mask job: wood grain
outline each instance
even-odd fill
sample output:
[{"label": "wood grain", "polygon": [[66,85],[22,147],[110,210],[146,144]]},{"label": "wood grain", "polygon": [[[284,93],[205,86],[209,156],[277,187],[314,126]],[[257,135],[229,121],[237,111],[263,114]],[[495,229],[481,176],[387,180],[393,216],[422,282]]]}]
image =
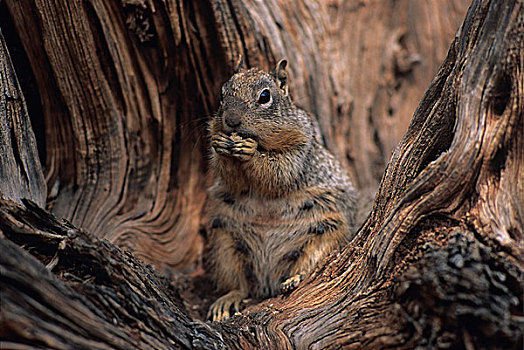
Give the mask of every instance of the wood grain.
[{"label": "wood grain", "polygon": [[[63,348],[140,348],[315,349],[450,348],[471,349],[522,348],[524,252],[522,169],[524,163],[523,104],[524,41],[522,36],[524,3],[516,0],[492,1],[474,0],[447,56],[421,101],[408,128],[386,168],[370,215],[352,242],[341,251],[333,254],[293,292],[270,299],[243,310],[243,314],[221,323],[206,323],[189,316],[190,299],[180,297],[177,292],[189,286],[179,282],[174,289],[151,268],[114,245],[80,229],[25,199],[22,205],[0,197],[0,246],[7,254],[0,255],[0,291],[3,303],[0,315],[0,338],[4,347],[28,348],[34,345]],[[247,24],[237,19],[239,27]]]},{"label": "wood grain", "polygon": [[27,110],[26,103],[16,76],[2,32],[0,30],[0,195],[6,196],[18,202],[24,198],[29,199],[43,206],[46,200],[46,186],[38,154],[36,142]]},{"label": "wood grain", "polygon": [[[269,69],[282,57],[288,57],[291,74],[291,93],[296,103],[316,115],[321,126],[323,140],[351,172],[355,183],[370,204],[393,148],[405,131],[416,105],[445,55],[446,49],[463,17],[469,0],[448,0],[435,2],[403,1],[211,1],[53,1],[6,0],[5,3],[28,57],[40,91],[45,128],[46,156],[44,171],[48,188],[47,207],[56,214],[157,264],[187,271],[197,268],[202,247],[199,222],[208,184],[206,123],[217,106],[221,84],[228,78],[240,54],[248,65]],[[363,208],[360,221],[364,221],[369,209]]]}]

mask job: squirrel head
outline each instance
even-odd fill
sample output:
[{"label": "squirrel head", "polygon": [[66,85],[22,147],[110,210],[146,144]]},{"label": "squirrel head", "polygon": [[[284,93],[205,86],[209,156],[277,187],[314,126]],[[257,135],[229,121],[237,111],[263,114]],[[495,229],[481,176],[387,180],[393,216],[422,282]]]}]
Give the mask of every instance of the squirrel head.
[{"label": "squirrel head", "polygon": [[242,137],[255,139],[262,150],[286,151],[308,143],[312,137],[312,128],[311,121],[306,113],[301,112],[295,107],[290,99],[288,85],[289,81],[286,69],[287,60],[280,60],[272,71],[266,72],[256,68],[247,70],[242,67],[243,63],[240,59],[235,74],[223,85],[220,106],[210,126],[210,132],[215,133],[222,132],[226,134],[236,133]]}]

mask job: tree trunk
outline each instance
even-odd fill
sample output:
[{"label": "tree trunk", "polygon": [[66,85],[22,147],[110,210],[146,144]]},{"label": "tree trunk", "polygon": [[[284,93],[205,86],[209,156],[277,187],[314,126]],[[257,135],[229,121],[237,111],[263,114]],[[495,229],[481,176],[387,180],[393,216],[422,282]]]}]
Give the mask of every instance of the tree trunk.
[{"label": "tree trunk", "polygon": [[31,127],[25,102],[2,35],[0,30],[0,137],[1,141],[0,146],[0,192],[14,200],[19,201],[23,198],[30,199],[44,207],[46,198],[46,188],[41,166],[37,151],[36,141]]},{"label": "tree trunk", "polygon": [[305,2],[241,1],[90,1],[5,0],[3,23],[14,23],[13,37],[18,36],[32,67],[18,67],[20,72],[33,71],[40,95],[41,111],[34,111],[45,119],[45,176],[49,190],[47,208],[76,225],[131,251],[149,262],[182,270],[195,269],[202,246],[199,223],[208,183],[206,122],[217,107],[221,83],[228,79],[240,54],[248,65],[269,68],[280,58],[287,57],[290,62],[292,94],[296,103],[317,115],[327,145],[349,169],[356,185],[367,198],[374,195],[384,168],[394,147],[406,129],[412,113],[446,53],[447,48],[464,15],[470,0],[446,0],[425,4],[417,0],[356,2],[314,1]]},{"label": "tree trunk", "polygon": [[[367,178],[388,154],[375,155],[366,147],[358,160],[345,149],[358,153],[351,142],[361,142],[347,130],[351,123],[375,123],[374,144],[384,152],[388,147],[383,110],[405,115],[403,101],[412,99],[416,92],[409,84],[419,67],[406,37],[396,33],[398,54],[380,56],[386,62],[377,87],[356,93],[345,78],[340,57],[348,48],[328,39],[337,36],[328,29],[367,7],[326,4],[246,4],[213,2],[211,6],[183,4],[149,7],[154,3],[126,2],[127,20],[94,21],[94,14],[118,12],[118,6],[92,1],[82,4],[36,2],[24,26],[16,26],[20,32],[38,29],[58,42],[40,41],[30,62],[39,57],[56,74],[47,83],[36,75],[40,90],[52,83],[66,102],[62,110],[53,109],[57,97],[50,91],[42,91],[42,104],[61,133],[47,143],[48,185],[61,179],[53,211],[84,227],[84,232],[26,200],[22,205],[0,198],[0,221],[2,253],[0,258],[2,306],[0,334],[5,347],[42,346],[56,348],[364,348],[521,348],[523,331],[524,203],[524,77],[523,1],[479,1],[473,3],[442,64],[387,165],[371,213],[353,241],[340,252],[332,255],[292,293],[267,300],[243,311],[243,315],[218,324],[195,320],[182,283],[174,286],[131,255],[85,231],[127,246],[131,243],[137,254],[178,267],[194,262],[198,238],[186,227],[197,226],[204,193],[203,143],[182,142],[184,126],[203,137],[204,131],[183,123],[198,122],[196,115],[212,112],[219,85],[237,54],[243,53],[251,65],[266,65],[283,54],[301,61],[292,70],[297,101],[318,114],[327,145],[347,159],[361,189],[373,181]],[[163,248],[152,258],[151,237],[172,227],[170,243],[158,243]],[[71,34],[86,35],[79,51],[62,49]],[[13,18],[21,23],[23,2],[6,1]],[[364,98],[365,117],[349,96],[340,97],[343,92]],[[384,34],[403,18],[392,12],[382,14],[394,23],[383,27]],[[175,260],[162,257],[172,243],[177,250]],[[404,97],[387,97],[398,82]],[[405,4],[414,11],[422,5],[400,1],[391,8]],[[124,22],[137,37],[124,36]],[[126,57],[128,46],[136,51],[139,44],[142,51]],[[65,173],[74,159],[75,168],[69,179]],[[108,66],[92,58],[95,53],[106,59]],[[92,33],[114,33],[113,40]],[[164,167],[163,156],[178,167]],[[97,61],[98,71],[83,69]],[[12,242],[29,248],[34,258]],[[214,13],[213,21],[205,20],[204,13]],[[156,149],[147,140],[161,140]],[[181,24],[163,27],[164,20]],[[445,18],[443,14],[431,13],[431,18]],[[155,51],[164,44],[172,50]],[[332,79],[320,79],[328,71]],[[106,70],[114,65],[122,70]]]}]

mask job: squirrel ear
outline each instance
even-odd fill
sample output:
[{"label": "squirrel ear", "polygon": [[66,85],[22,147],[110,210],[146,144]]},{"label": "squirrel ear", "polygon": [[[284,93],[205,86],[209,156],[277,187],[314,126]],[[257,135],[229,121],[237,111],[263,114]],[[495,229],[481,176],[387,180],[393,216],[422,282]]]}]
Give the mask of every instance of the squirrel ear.
[{"label": "squirrel ear", "polygon": [[245,69],[244,64],[243,56],[241,55],[240,54],[236,62],[236,64],[234,69],[234,73],[236,74]]},{"label": "squirrel ear", "polygon": [[278,87],[283,90],[284,94],[287,95],[288,93],[288,74],[286,70],[287,63],[287,59],[281,59],[276,65],[274,69],[273,73],[275,77],[276,81]]}]

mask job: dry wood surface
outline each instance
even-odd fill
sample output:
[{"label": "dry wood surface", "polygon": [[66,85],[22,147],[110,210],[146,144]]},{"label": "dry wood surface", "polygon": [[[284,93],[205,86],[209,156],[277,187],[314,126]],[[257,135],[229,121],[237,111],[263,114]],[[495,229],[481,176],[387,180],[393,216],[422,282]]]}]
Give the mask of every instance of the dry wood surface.
[{"label": "dry wood surface", "polygon": [[323,140],[349,170],[356,186],[363,194],[363,221],[391,153],[405,131],[415,109],[446,54],[450,42],[463,19],[470,0],[408,1],[200,1],[87,1],[7,0],[0,6],[6,13],[4,23],[13,23],[11,37],[19,37],[19,50],[25,50],[30,67],[18,67],[19,75],[33,75],[42,105],[35,115],[43,119],[44,128],[35,131],[45,142],[42,162],[48,191],[47,208],[57,215],[156,264],[186,271],[195,269],[202,246],[199,225],[209,179],[207,166],[208,146],[206,123],[217,108],[221,84],[228,79],[239,56],[251,67],[272,68],[278,59],[288,58],[291,77],[291,93],[296,103],[317,116],[323,132]]},{"label": "dry wood surface", "polygon": [[[111,348],[284,349],[363,349],[396,348],[518,349],[523,347],[524,237],[524,2],[519,0],[474,0],[465,16],[463,3],[458,1],[280,2],[117,2],[6,1],[5,5],[30,61],[38,85],[45,117],[47,210],[38,206],[39,196],[27,189],[36,181],[25,177],[13,187],[2,183],[0,201],[0,291],[2,298],[0,337],[3,348],[107,349]],[[202,275],[169,275],[141,261],[194,271],[201,246],[198,228],[207,183],[205,125],[217,102],[220,83],[226,79],[238,54],[244,55],[249,65],[266,67],[282,56],[290,58],[295,101],[318,115],[325,143],[345,161],[361,191],[370,190],[381,179],[371,212],[353,240],[341,251],[334,253],[294,291],[250,306],[239,316],[217,324],[201,320],[214,295]],[[2,64],[2,102],[14,100],[22,118],[13,123],[5,109],[0,110],[2,127],[10,132],[13,142],[2,139],[2,163],[24,170],[19,159],[36,159],[34,147],[16,148],[33,142],[15,129],[30,131],[20,88],[9,64]],[[449,48],[442,33],[465,17]],[[448,52],[436,75],[431,70],[439,61],[436,51]],[[7,49],[0,35],[0,59],[8,63]],[[428,90],[417,84],[434,75]],[[372,32],[382,38],[371,45]],[[431,18],[422,23],[413,13]],[[30,171],[38,175],[38,165],[29,165]],[[356,39],[346,43],[343,31]],[[7,189],[19,187],[19,193],[13,196]],[[438,36],[435,41],[414,33]],[[419,105],[412,116],[408,104]],[[361,60],[373,68],[367,72]],[[438,34],[430,28],[444,28]]]}]

